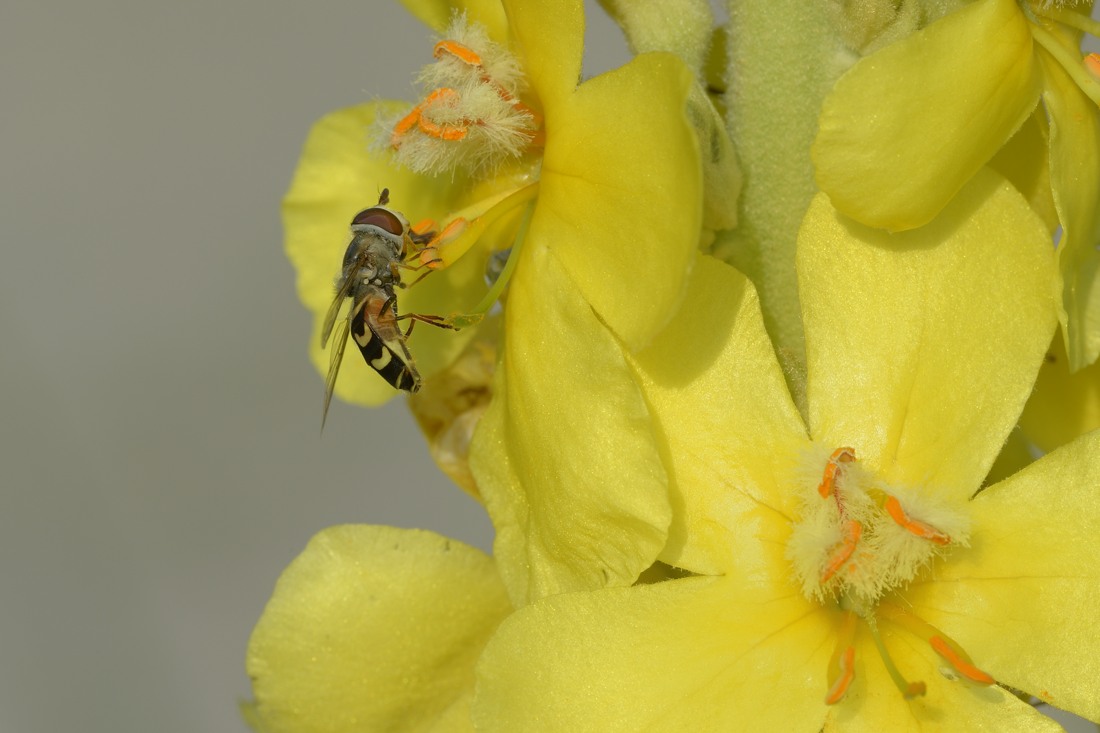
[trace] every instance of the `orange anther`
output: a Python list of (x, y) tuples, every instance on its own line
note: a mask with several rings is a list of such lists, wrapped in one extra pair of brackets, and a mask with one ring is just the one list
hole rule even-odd
[(837, 665), (840, 672), (830, 686), (824, 702), (829, 705), (838, 703), (845, 695), (855, 676), (854, 663), (854, 647), (848, 646), (842, 652), (837, 660)]
[(850, 462), (856, 459), (854, 449), (849, 447), (842, 447), (835, 450), (830, 456), (826, 465), (823, 478), (818, 488), (818, 492), (822, 498), (827, 498), (832, 495), (835, 489), (835, 484), (840, 468), (840, 464)]
[(947, 545), (952, 539), (929, 524), (910, 518), (902, 507), (899, 500), (893, 496), (889, 496), (886, 501), (885, 507), (890, 516), (896, 523), (915, 536), (929, 540), (936, 544)]
[(411, 227), (411, 231), (416, 234), (421, 235), (434, 230), (435, 226), (436, 226), (435, 221), (429, 218), (425, 218)]
[(446, 241), (452, 239), (462, 233), (469, 222), (463, 217), (456, 217), (445, 226), (435, 237), (430, 244), (437, 245)]
[(827, 564), (821, 575), (821, 582), (825, 583), (835, 575), (844, 565), (854, 552), (862, 533), (862, 526), (858, 521), (850, 520), (845, 525), (846, 537), (832, 550)]
[(391, 145), (396, 148), (400, 145), (401, 139), (408, 132), (416, 125), (420, 118), (421, 112), (421, 105), (416, 105), (409, 113), (395, 124), (391, 137)]
[(442, 99), (457, 98), (458, 94), (454, 89), (446, 87), (435, 88), (432, 92), (431, 91), (419, 106), (423, 107)]
[(1100, 54), (1096, 53), (1090, 53), (1084, 57), (1083, 61), (1086, 68), (1095, 78), (1100, 79)]
[(455, 141), (463, 139), (468, 134), (468, 128), (464, 126), (452, 125), (440, 125), (429, 120), (421, 116), (417, 122), (419, 129), (429, 136), (448, 141)]
[(448, 53), (470, 65), (479, 67), (483, 64), (480, 56), (466, 46), (455, 41), (448, 40), (444, 40), (437, 43), (434, 48), (433, 53), (435, 58), (441, 58), (443, 54)]
[(995, 678), (975, 666), (963, 651), (940, 636), (936, 635), (931, 637), (929, 641), (933, 649), (957, 671), (971, 681), (986, 685), (995, 684)]

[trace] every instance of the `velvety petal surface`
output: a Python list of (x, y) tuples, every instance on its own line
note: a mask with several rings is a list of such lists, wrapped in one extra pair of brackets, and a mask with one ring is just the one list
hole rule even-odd
[[(335, 293), (335, 283), (350, 236), (348, 227), (355, 213), (376, 203), (382, 188), (389, 188), (391, 207), (404, 213), (412, 224), (424, 218), (441, 219), (455, 207), (466, 187), (451, 184), (450, 179), (432, 179), (393, 165), (387, 153), (368, 150), (368, 135), (378, 114), (388, 115), (407, 106), (400, 103), (374, 102), (332, 112), (313, 125), (282, 209), (287, 253), (296, 271), (298, 295), (313, 316), (313, 331), (308, 345), (311, 360), (322, 375), (328, 372), (329, 350), (320, 348), (320, 330)], [(484, 288), (481, 280), (484, 263), (474, 256), (434, 274), (415, 287), (399, 293), (400, 311), (447, 315), (475, 302)], [(348, 348), (334, 392), (343, 399), (362, 404), (379, 404), (399, 393), (366, 364), (354, 347)], [(409, 342), (422, 374), (427, 375), (450, 362), (473, 333), (454, 332), (420, 326)]]
[(805, 602), (793, 588), (745, 583), (737, 578), (688, 578), (647, 586), (554, 596), (523, 609), (502, 625), (479, 664), (474, 713), (475, 724), (487, 731), (708, 731), (731, 730), (819, 731), (824, 717), (825, 672), (831, 650), (829, 615)]
[(469, 719), (454, 712), (468, 707), (473, 688), (473, 667), (486, 641), (511, 608), (492, 559), (475, 549), (427, 531), (347, 524), (327, 529), (313, 538), (303, 553), (284, 572), (250, 640), (247, 662), (256, 702), (253, 710), (265, 733), (358, 733), (362, 731), (470, 731)]
[(548, 594), (630, 584), (654, 561), (665, 543), (670, 516), (666, 476), (651, 429), (648, 409), (615, 338), (599, 320), (551, 251), (530, 237), (512, 278), (507, 302), (504, 351), (492, 402), (477, 428), (471, 448), (471, 467), (498, 533), (494, 553), (517, 606)]
[(735, 269), (711, 257), (698, 255), (684, 302), (671, 323), (632, 361), (651, 412), (669, 476), (673, 518), (663, 562), (708, 575), (758, 565), (762, 541), (783, 542), (789, 532), (790, 517), (795, 513), (794, 498), (782, 480), (808, 441), (803, 423), (792, 402), (763, 323), (756, 292), (746, 278)]
[(1027, 437), (1044, 451), (1050, 451), (1087, 432), (1100, 428), (1100, 363), (1095, 363), (1075, 373), (1071, 373), (1063, 338), (1059, 333), (1054, 339), (1041, 366), (1034, 391), (1028, 401), (1020, 418), (1020, 425)]
[(670, 54), (644, 54), (620, 68), (587, 81), (574, 94), (555, 105), (546, 102), (546, 144), (538, 206), (531, 224), (530, 237), (547, 243), (597, 314), (632, 351), (644, 346), (667, 321), (678, 306), (699, 239), (702, 210), (702, 176), (695, 133), (686, 116), (684, 106), (693, 81), (683, 62)]
[(1056, 732), (1063, 730), (1059, 725), (1007, 691), (995, 686), (985, 687), (946, 680), (937, 669), (943, 663), (928, 644), (911, 634), (884, 623), (880, 627), (884, 643), (895, 663), (908, 680), (925, 682), (927, 694), (907, 701), (889, 677), (869, 633), (863, 631), (856, 644), (856, 676), (851, 688), (842, 703), (830, 708), (824, 731), (830, 733), (968, 733), (974, 731), (992, 731), (1008, 733)]
[(972, 517), (970, 548), (954, 551), (931, 580), (914, 584), (906, 596), (916, 613), (954, 638), (979, 665), (998, 680), (1089, 719), (1100, 720), (1100, 636), (1096, 629), (1100, 608), (1100, 432), (1093, 432), (1043, 457), (1022, 472), (980, 493), (971, 503)]
[(933, 222), (918, 230), (894, 234), (860, 225), (837, 213), (822, 194), (810, 206), (800, 234), (798, 254), (799, 284), (807, 337), (810, 436), (830, 447), (849, 446), (888, 483), (918, 485), (963, 500), (978, 489), (1023, 408), (1056, 323), (1052, 293), (1053, 253), (1046, 229), (1018, 192), (1000, 176), (987, 170), (979, 172)]
[(540, 99), (545, 110), (550, 110), (570, 96), (580, 80), (585, 29), (584, 6), (582, 0), (501, 0), (505, 9), (514, 46), (521, 56), (524, 72), (533, 91)]
[(501, 0), (401, 0), (401, 4), (418, 19), (437, 33), (441, 33), (449, 26), (455, 11), (466, 13), (468, 20), (480, 23), (487, 28), (491, 39), (499, 43), (508, 43), (508, 26)]
[(1044, 99), (1050, 118), (1050, 156), (1051, 184), (1063, 231), (1058, 250), (1059, 273), (1061, 281), (1061, 306), (1059, 314), (1065, 337), (1071, 370), (1078, 370), (1096, 361), (1100, 351), (1100, 249), (1100, 174), (1100, 113), (1095, 104), (1081, 91), (1060, 66), (1044, 52), (1040, 55), (1046, 80)]
[(865, 224), (896, 231), (918, 227), (928, 222), (1018, 129), (1037, 104), (1041, 80), (1033, 56), (1030, 26), (1014, 0), (979, 0), (857, 62), (838, 82), (824, 104), (812, 153), (819, 185), (838, 210)]

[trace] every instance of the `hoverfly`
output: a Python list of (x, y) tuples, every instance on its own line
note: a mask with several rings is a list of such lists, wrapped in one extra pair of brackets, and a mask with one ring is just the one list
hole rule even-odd
[[(350, 332), (366, 363), (395, 388), (410, 392), (419, 391), (421, 378), (405, 343), (414, 322), (421, 321), (445, 328), (451, 328), (442, 317), (418, 314), (398, 315), (395, 288), (404, 288), (400, 269), (418, 269), (406, 263), (406, 257), (419, 252), (432, 238), (434, 233), (415, 233), (402, 214), (387, 207), (389, 200), (389, 189), (383, 189), (377, 205), (357, 213), (351, 223), (351, 240), (344, 255), (341, 272), (336, 282), (336, 295), (326, 315), (321, 332), (321, 347), (325, 348), (345, 300), (351, 299), (351, 306), (346, 318), (336, 330), (326, 382), (322, 426), (326, 417)], [(408, 318), (412, 321), (407, 331), (403, 333), (397, 321)]]

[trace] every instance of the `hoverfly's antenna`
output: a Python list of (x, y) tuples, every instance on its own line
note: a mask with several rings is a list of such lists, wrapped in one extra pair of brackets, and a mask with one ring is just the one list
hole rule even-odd
[(389, 203), (389, 192), (388, 188), (383, 188), (379, 197), (378, 205), (384, 206)]

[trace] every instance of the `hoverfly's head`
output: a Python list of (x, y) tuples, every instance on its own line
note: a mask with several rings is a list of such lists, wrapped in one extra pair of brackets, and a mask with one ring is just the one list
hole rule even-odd
[(358, 212), (351, 222), (351, 229), (353, 236), (372, 235), (385, 241), (392, 246), (394, 256), (398, 256), (404, 251), (405, 241), (409, 231), (409, 224), (403, 215), (382, 205), (378, 205)]

